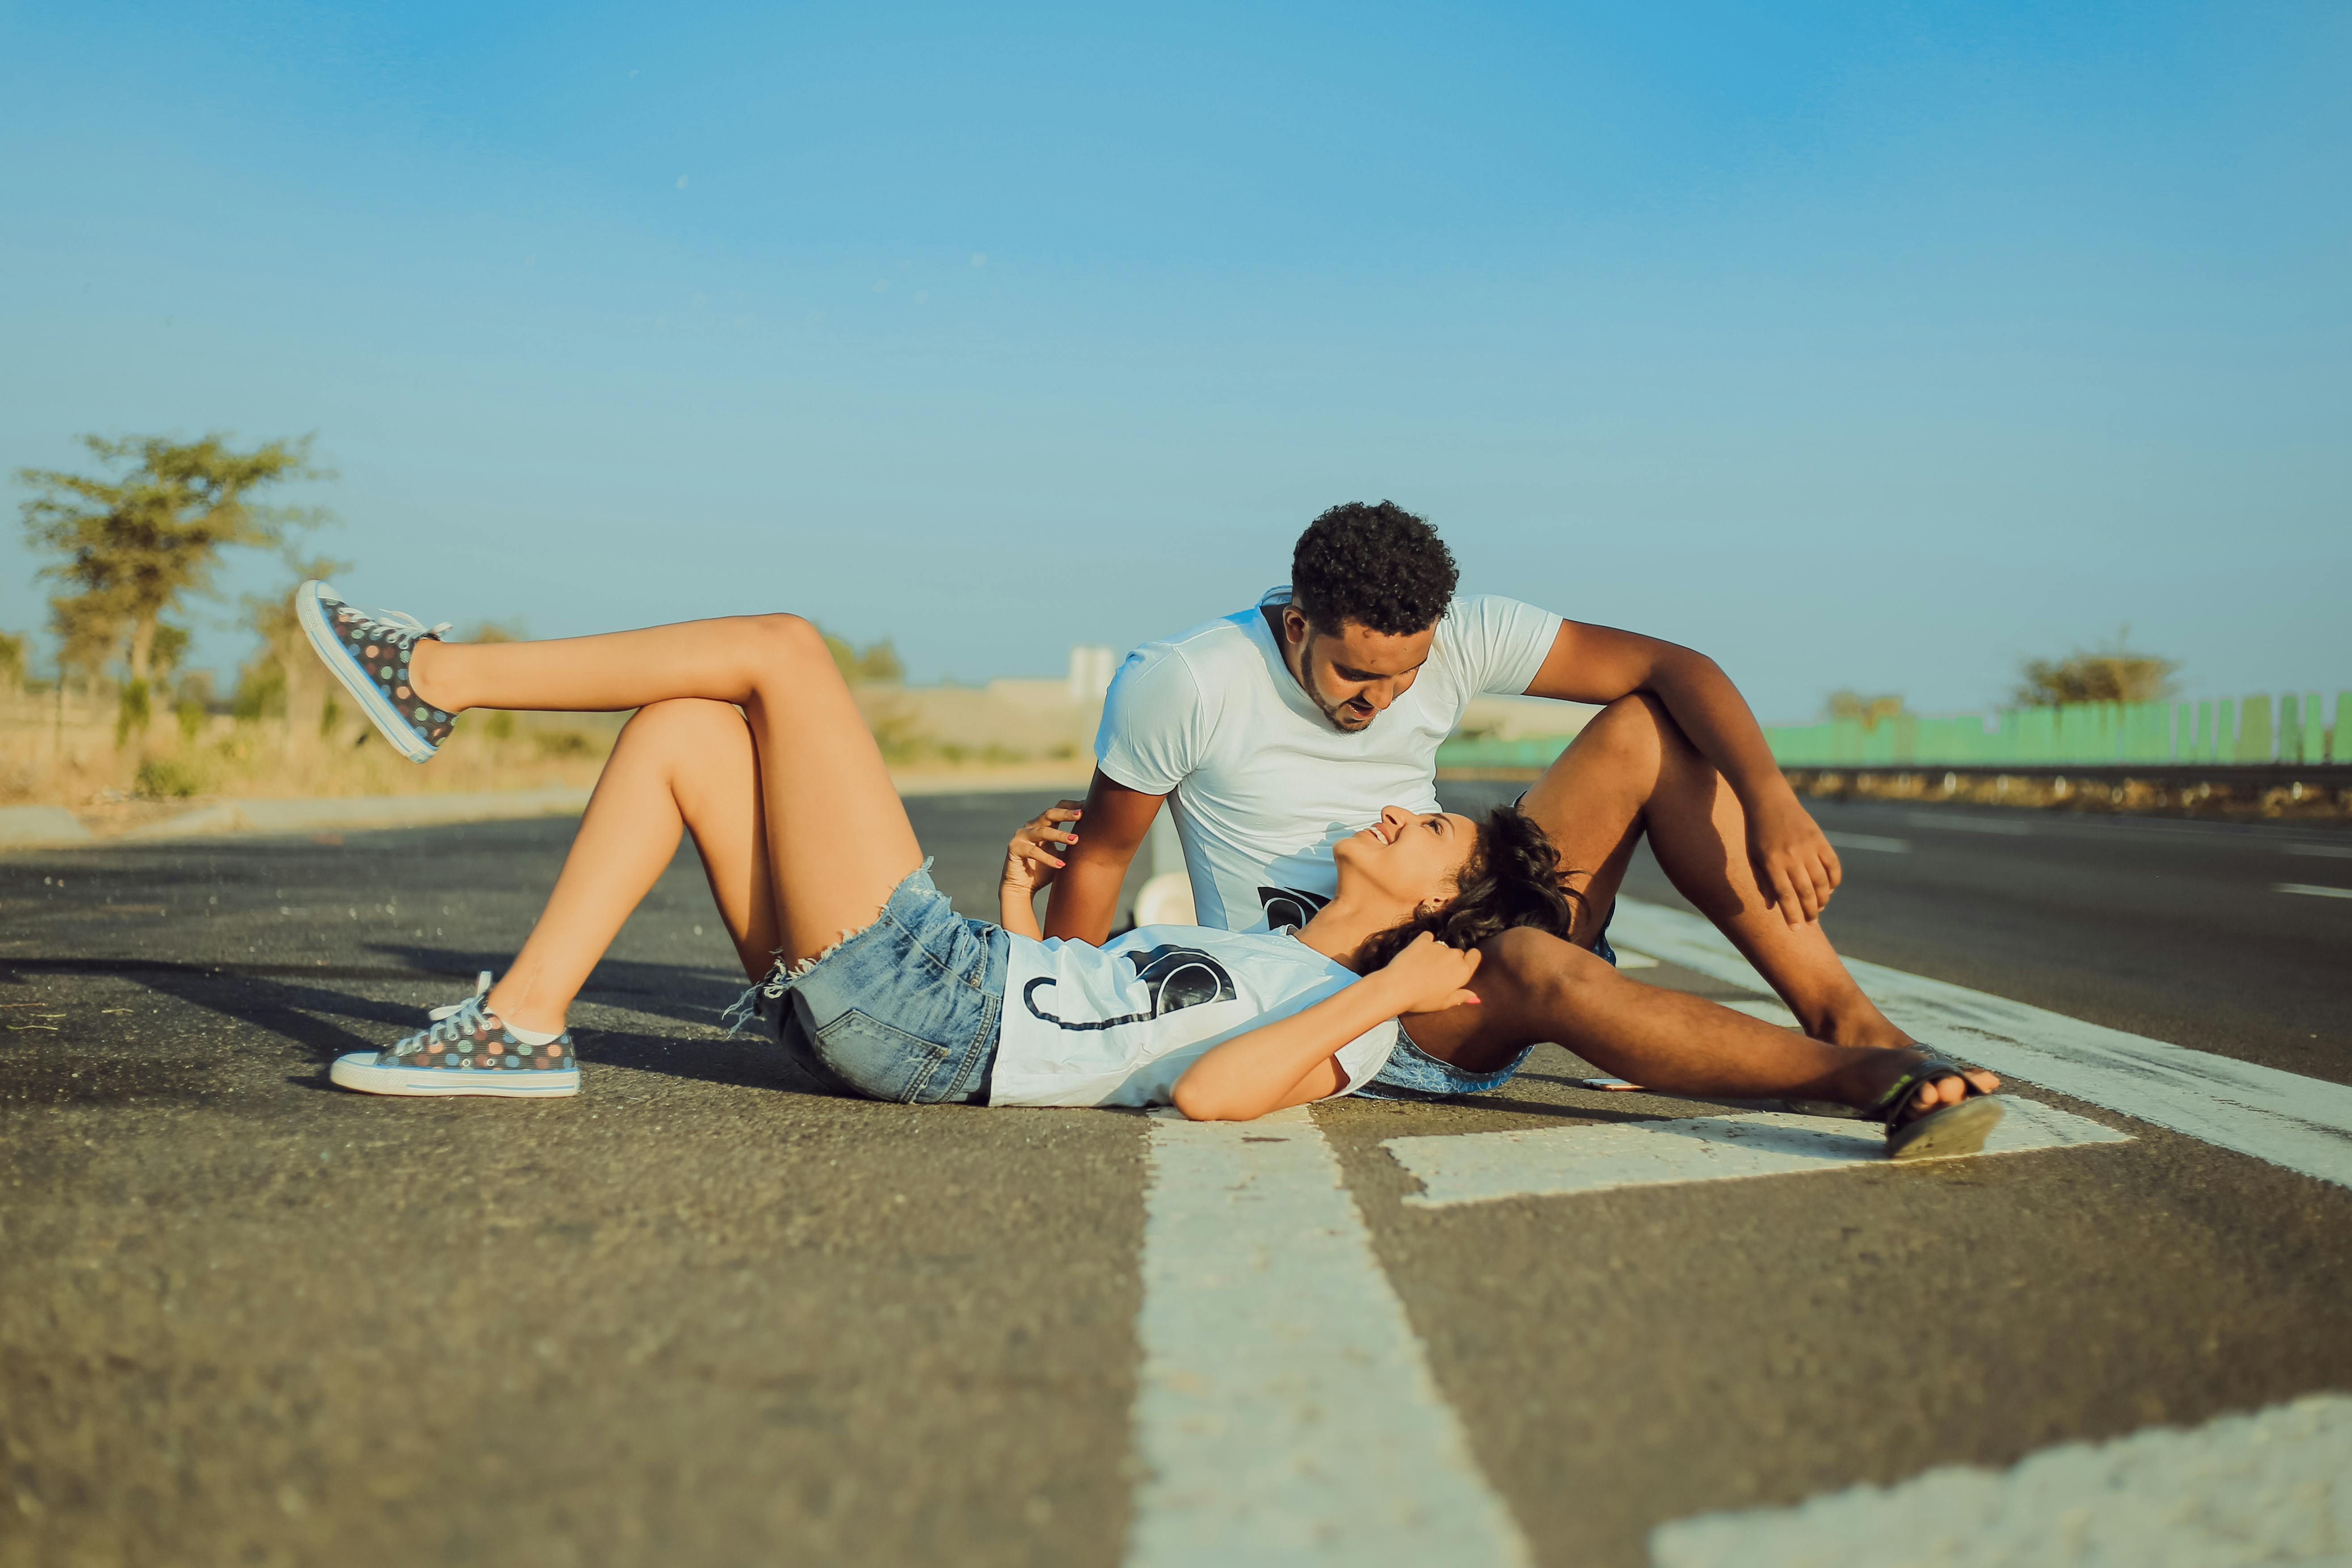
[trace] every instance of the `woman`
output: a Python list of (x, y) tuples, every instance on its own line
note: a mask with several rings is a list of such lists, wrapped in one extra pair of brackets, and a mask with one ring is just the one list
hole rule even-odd
[[(925, 1103), (1174, 1105), (1193, 1119), (1243, 1120), (1343, 1092), (1376, 1074), (1392, 1047), (1398, 1016), (1475, 1002), (1475, 944), (1516, 929), (1559, 938), (1571, 924), (1554, 853), (1532, 822), (1505, 809), (1486, 821), (1392, 809), (1339, 847), (1339, 894), (1294, 933), (1149, 927), (1101, 947), (1040, 941), (1030, 898), (1057, 866), (1048, 846), (1076, 842), (1063, 807), (1025, 826), (1008, 857), (999, 926), (957, 915), (936, 888), (871, 735), (814, 626), (792, 615), (735, 617), (537, 644), (453, 645), (405, 616), (356, 610), (314, 582), (297, 593), (299, 617), (320, 656), (397, 750), (426, 762), (467, 708), (636, 711), (607, 763), (545, 910), (506, 974), (414, 1037), (335, 1062), (334, 1082), (373, 1093), (551, 1096), (578, 1091), (565, 1011), (622, 923), (671, 860), (681, 830), (693, 834), (722, 921), (760, 992), (776, 1002), (782, 1044), (822, 1081), (875, 1098)], [(1918, 1127), (1934, 1121), (1966, 1138), (1967, 1095), (1979, 1089), (1922, 1053), (1853, 1052), (1808, 1042), (1853, 1100)]]

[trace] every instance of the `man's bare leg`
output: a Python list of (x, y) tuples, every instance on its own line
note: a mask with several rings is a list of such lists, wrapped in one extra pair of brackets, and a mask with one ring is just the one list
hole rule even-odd
[(1747, 854), (1745, 817), (1738, 799), (1712, 765), (1690, 744), (1659, 702), (1635, 696), (1607, 706), (1530, 789), (1521, 807), (1547, 830), (1585, 900), (1591, 930), (1580, 920), (1578, 943), (1589, 948), (1613, 905), (1638, 840), (1646, 832), (1654, 856), (1677, 890), (1722, 931), (1792, 1010), (1809, 1037), (1859, 1047), (1910, 1044), (1909, 1037), (1885, 1016), (1853, 980), (1817, 921), (1791, 924), (1761, 891)]
[[(1664, 1092), (1732, 1099), (1810, 1098), (1869, 1108), (1918, 1062), (1918, 1053), (1837, 1045), (1801, 1037), (1697, 997), (1634, 982), (1585, 949), (1531, 929), (1507, 931), (1489, 943), (1475, 982), (1483, 1005), (1454, 1011), (1490, 1014), (1498, 1035), (1552, 1039), (1602, 1068)], [(1921, 1085), (1909, 1100), (1913, 1112), (1923, 1112), (1966, 1097), (1960, 1083), (1949, 1078)], [(1967, 1077), (1988, 1093), (2000, 1085), (1994, 1075), (1974, 1070)]]
[[(1764, 898), (1747, 855), (1744, 816), (1732, 791), (1655, 700), (1633, 696), (1606, 706), (1526, 794), (1520, 807), (1542, 826), (1559, 850), (1569, 885), (1583, 897), (1572, 943), (1589, 952), (1607, 922), (1635, 848), (1646, 832), (1655, 857), (1678, 890), (1717, 926), (1790, 1007), (1807, 1037), (1823, 1044), (1864, 1048), (1899, 1047), (1914, 1043), (1861, 992), (1816, 921), (1791, 924)], [(1580, 1022), (1570, 1016), (1543, 1016), (1529, 999), (1549, 995), (1540, 975), (1517, 973), (1517, 963), (1540, 960), (1549, 950), (1489, 942), (1475, 988), (1482, 996), (1510, 984), (1526, 1004), (1512, 1009), (1465, 1006), (1406, 1021), (1414, 1045), (1470, 1072), (1492, 1070), (1529, 1044), (1547, 1040), (1568, 1045)], [(1643, 999), (1676, 994), (1643, 985)], [(1785, 1039), (1787, 1031), (1745, 1021)], [(1751, 1040), (1761, 1037), (1743, 1027), (1736, 1035)]]

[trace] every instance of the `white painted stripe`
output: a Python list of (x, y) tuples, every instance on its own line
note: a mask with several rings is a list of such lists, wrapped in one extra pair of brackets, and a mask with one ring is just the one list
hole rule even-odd
[(1628, 949), (1615, 947), (1612, 942), (1612, 947), (1616, 956), (1616, 967), (1622, 970), (1653, 968), (1658, 966), (1659, 962), (1655, 957)]
[(2224, 1564), (2346, 1563), (2352, 1560), (2352, 1398), (2326, 1393), (2188, 1429), (2153, 1428), (2102, 1444), (2071, 1443), (2034, 1454), (2006, 1471), (1947, 1466), (1890, 1488), (1864, 1486), (1820, 1497), (1795, 1508), (1710, 1514), (1659, 1527), (1649, 1540), (1653, 1568), (1876, 1568), (1894, 1562), (1952, 1568), (2085, 1568), (2120, 1563), (2137, 1568), (2216, 1568)]
[[(1566, 1195), (1634, 1187), (1885, 1167), (1884, 1129), (1874, 1123), (1769, 1112), (1446, 1136), (1402, 1137), (1382, 1144), (1424, 1186), (1403, 1201), (1412, 1206), (1436, 1207), (1529, 1195)], [(1984, 1155), (2130, 1141), (2126, 1135), (2038, 1102), (2004, 1095), (2005, 1116), (1985, 1145)]]
[[(1886, 1016), (1918, 1038), (1948, 1048), (1990, 1069), (2317, 1178), (2352, 1188), (2352, 1088), (2247, 1063), (2105, 1027), (1939, 981), (1850, 959), (1846, 966)], [(1630, 939), (1665, 960), (1743, 988), (1768, 989), (1727, 940), (1699, 915), (1621, 898), (1615, 917)]]
[(2352, 899), (2352, 888), (2281, 882), (2274, 885), (2274, 890), (2284, 893), (2338, 899)]
[(2352, 858), (2352, 846), (2304, 843), (2294, 843), (2285, 846), (2285, 853), (2294, 856), (2322, 858)]
[(1150, 1121), (1152, 1178), (1147, 1199), (1139, 1331), (1143, 1357), (1134, 1436), (1146, 1473), (1138, 1487), (1127, 1562), (1133, 1568), (1244, 1568), (1255, 1564), (1521, 1566), (1528, 1554), (1513, 1520), (1476, 1468), (1458, 1419), (1436, 1389), (1419, 1343), (1378, 1259), (1336, 1158), (1304, 1109), (1245, 1123), (1191, 1123), (1163, 1114)]
[(1907, 840), (1871, 835), (1842, 832), (1825, 832), (1824, 836), (1832, 845), (1837, 847), (1891, 853), (1908, 853), (1911, 847)]
[(1904, 820), (1907, 825), (1941, 830), (2011, 837), (2030, 836), (2035, 831), (2030, 823), (1917, 811), (1905, 813)]

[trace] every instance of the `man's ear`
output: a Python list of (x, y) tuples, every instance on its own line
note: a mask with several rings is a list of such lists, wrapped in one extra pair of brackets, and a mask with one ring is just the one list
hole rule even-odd
[(1285, 606), (1283, 619), (1286, 640), (1293, 647), (1302, 647), (1311, 626), (1304, 614), (1294, 605)]

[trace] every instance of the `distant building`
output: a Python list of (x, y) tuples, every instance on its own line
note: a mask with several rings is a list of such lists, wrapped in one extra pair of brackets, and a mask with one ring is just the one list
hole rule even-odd
[(1067, 679), (1069, 699), (1074, 702), (1087, 703), (1098, 700), (1107, 690), (1118, 663), (1113, 649), (1108, 646), (1076, 645), (1070, 649)]

